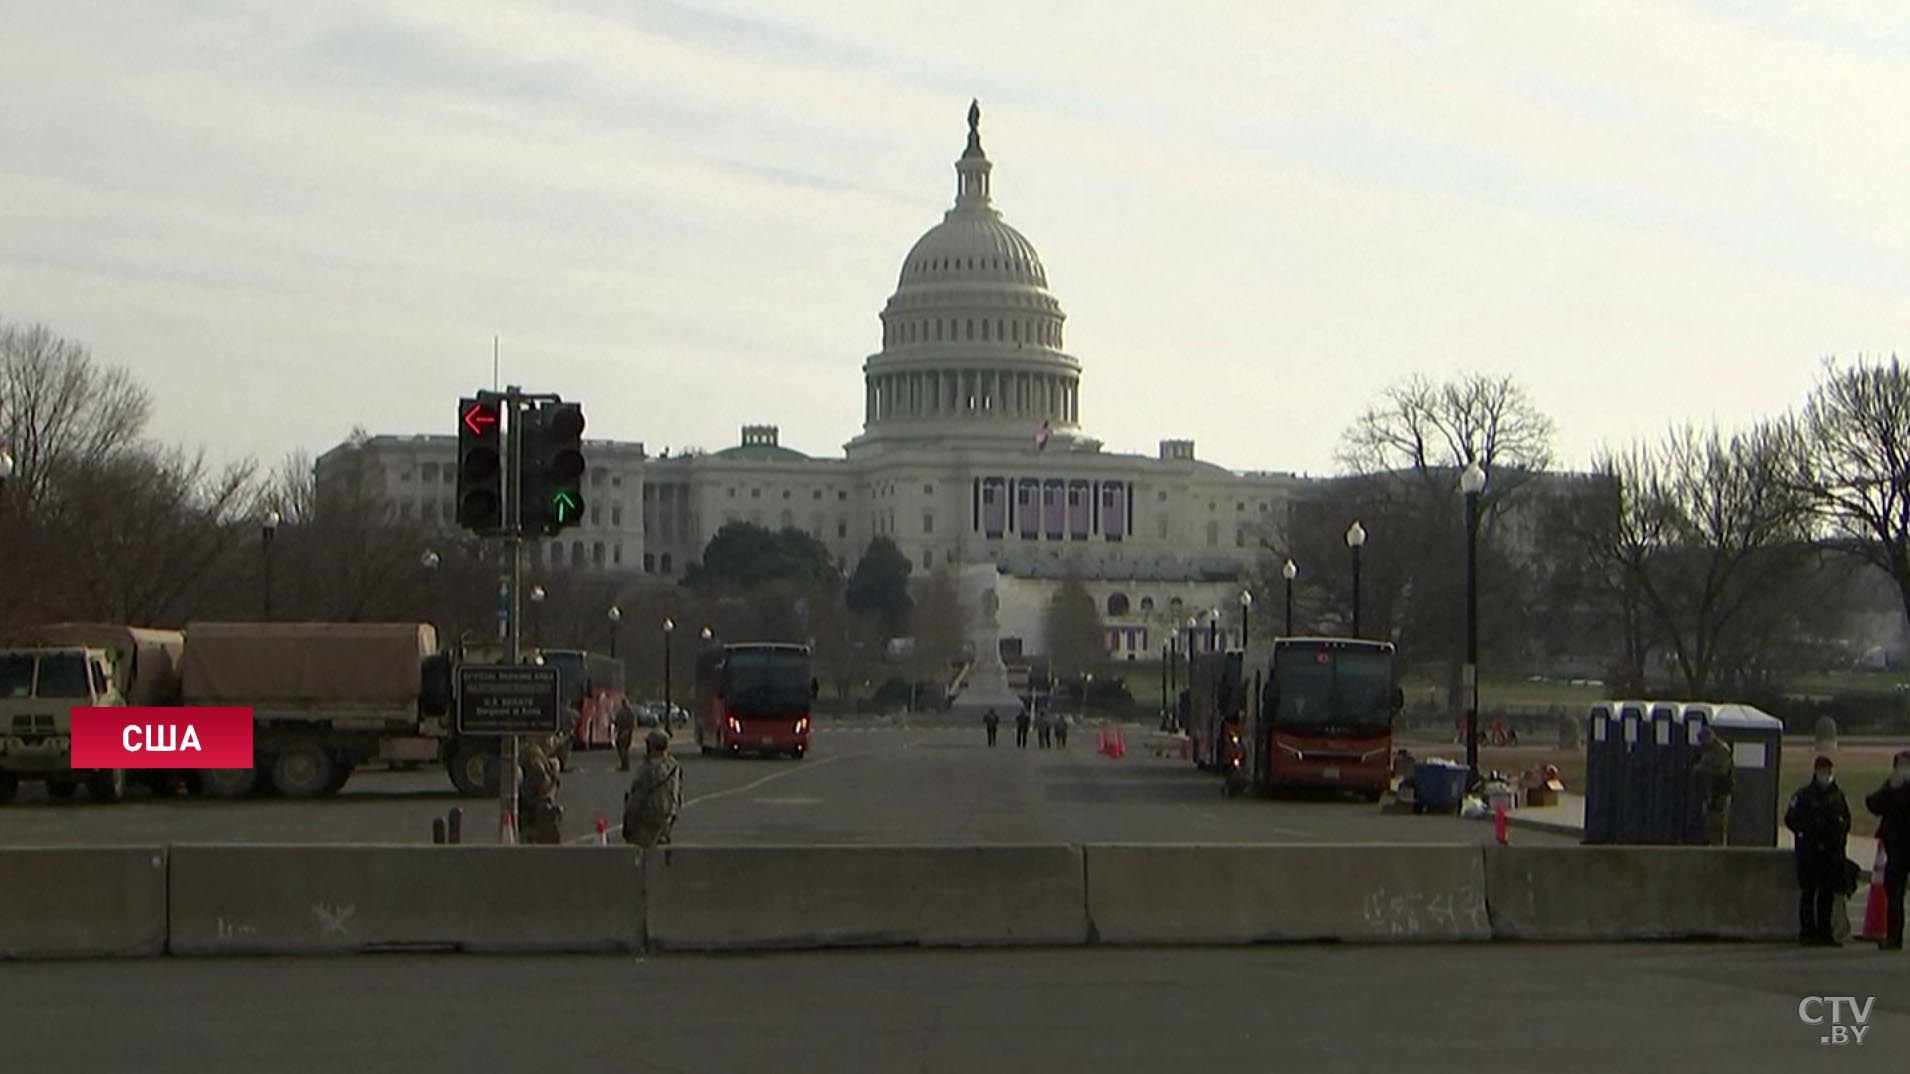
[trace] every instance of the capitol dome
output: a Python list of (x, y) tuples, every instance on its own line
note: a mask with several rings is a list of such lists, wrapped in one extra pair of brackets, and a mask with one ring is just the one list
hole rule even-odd
[(887, 441), (1024, 441), (1045, 426), (1047, 436), (1076, 441), (1079, 427), (1079, 362), (1063, 350), (1064, 313), (1049, 288), (1045, 269), (1031, 241), (1005, 222), (991, 200), (992, 165), (980, 145), (978, 104), (970, 104), (967, 146), (955, 166), (958, 180), (954, 206), (912, 246), (902, 265), (897, 287), (881, 313), (883, 349), (865, 362), (865, 428), (851, 450)]

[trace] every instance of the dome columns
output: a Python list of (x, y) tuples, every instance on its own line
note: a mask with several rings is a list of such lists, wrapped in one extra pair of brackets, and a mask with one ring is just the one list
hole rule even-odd
[(996, 368), (901, 370), (869, 373), (865, 388), (865, 421), (870, 425), (912, 421), (974, 420), (991, 418), (1035, 424), (1045, 420), (1055, 427), (1079, 425), (1080, 419), (1079, 375)]

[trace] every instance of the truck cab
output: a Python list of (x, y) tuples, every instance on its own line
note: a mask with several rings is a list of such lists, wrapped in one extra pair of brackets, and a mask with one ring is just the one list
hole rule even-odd
[(125, 792), (125, 771), (79, 772), (72, 768), (72, 708), (120, 706), (126, 704), (115, 683), (112, 655), (106, 650), (75, 645), (0, 649), (0, 805), (12, 800), (22, 780), (43, 780), (54, 797), (69, 797), (83, 779), (98, 800), (118, 800)]

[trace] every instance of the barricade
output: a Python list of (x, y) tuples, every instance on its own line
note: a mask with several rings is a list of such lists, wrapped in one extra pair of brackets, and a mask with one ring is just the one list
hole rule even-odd
[(1098, 942), (1120, 944), (1230, 944), (1287, 941), (1419, 942), (1484, 941), (1492, 938), (1485, 902), (1485, 882), (1480, 849), (1472, 846), (1381, 845), (1093, 845), (1086, 848), (1088, 912)]
[(645, 869), (648, 939), (659, 950), (807, 948), (854, 946), (1033, 946), (1085, 944), (1088, 939), (1081, 848), (1069, 846), (888, 846), (718, 847), (675, 847), (649, 853)]
[(107, 847), (99, 848), (11, 848), (0, 850), (0, 959), (150, 956), (164, 954), (167, 934), (167, 850), (161, 847)]
[(170, 879), (171, 952), (184, 955), (345, 953), (374, 950), (457, 950), (479, 952), (556, 952), (641, 951), (644, 892), (638, 851), (597, 847), (405, 846), (235, 846), (183, 845), (172, 848)]
[(1797, 936), (1797, 890), (1794, 860), (1789, 852), (1774, 849), (1631, 846), (1496, 846), (1485, 849), (1487, 897), (1495, 938), (1547, 941), (1612, 941), (1657, 939), (1786, 940)]

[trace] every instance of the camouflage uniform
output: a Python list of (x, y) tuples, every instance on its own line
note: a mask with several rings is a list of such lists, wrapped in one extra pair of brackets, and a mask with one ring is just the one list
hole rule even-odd
[(668, 753), (669, 735), (661, 730), (654, 730), (646, 737), (647, 757), (638, 770), (625, 799), (623, 835), (626, 842), (646, 849), (670, 842), (673, 828), (682, 807), (682, 778), (680, 766)]
[(1734, 782), (1735, 763), (1730, 747), (1713, 734), (1706, 743), (1694, 767), (1703, 799), (1706, 846), (1725, 846), (1728, 840), (1728, 827)]
[(630, 771), (630, 754), (636, 721), (636, 713), (627, 700), (620, 705), (614, 720), (615, 740), (619, 771)]
[(529, 844), (562, 844), (562, 810), (556, 799), (560, 781), (558, 762), (551, 755), (548, 743), (541, 738), (525, 739), (519, 750), (518, 826), (522, 842)]

